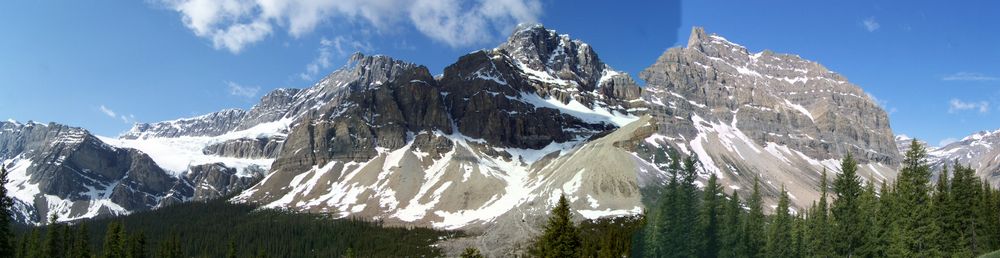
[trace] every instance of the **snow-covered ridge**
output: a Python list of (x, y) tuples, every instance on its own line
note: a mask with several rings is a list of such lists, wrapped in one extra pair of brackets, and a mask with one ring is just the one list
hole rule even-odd
[(291, 122), (290, 118), (261, 124), (245, 130), (231, 132), (218, 136), (151, 137), (135, 139), (126, 139), (97, 136), (103, 141), (113, 146), (137, 149), (149, 155), (161, 168), (172, 173), (176, 176), (180, 176), (192, 166), (219, 162), (224, 163), (227, 167), (236, 168), (241, 176), (249, 176), (246, 169), (251, 166), (256, 166), (268, 170), (274, 159), (263, 158), (259, 159), (250, 159), (226, 157), (204, 154), (203, 150), (211, 145), (237, 139), (254, 139), (279, 137), (284, 138), (287, 134)]

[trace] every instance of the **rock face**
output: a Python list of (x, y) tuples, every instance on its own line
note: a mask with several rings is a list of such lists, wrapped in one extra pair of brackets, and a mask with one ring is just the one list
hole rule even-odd
[(1000, 146), (1000, 130), (993, 131), (981, 131), (968, 136), (958, 141), (939, 148), (929, 148), (928, 153), (929, 159), (935, 171), (939, 171), (945, 165), (952, 166), (955, 162), (976, 169), (978, 175), (995, 187), (1000, 185)]
[[(106, 143), (82, 129), (53, 123), (45, 124), (34, 123), (0, 122), (0, 159), (11, 172), (11, 183), (6, 186), (22, 206), (18, 207), (19, 221), (29, 223), (46, 222), (51, 215), (57, 215), (60, 221), (66, 221), (112, 215), (126, 214), (132, 211), (149, 209), (160, 205), (162, 200), (179, 180), (163, 170), (145, 153), (129, 148), (117, 148)], [(188, 194), (186, 198), (197, 197)]]
[[(44, 218), (49, 207), (85, 207), (94, 214), (118, 214), (188, 201), (234, 196), (232, 201), (252, 203), (267, 207), (382, 220), (386, 223), (468, 230), (478, 237), (441, 243), (444, 248), (458, 252), (471, 243), (493, 256), (516, 256), (540, 226), (561, 193), (569, 198), (577, 219), (642, 213), (641, 189), (666, 183), (665, 153), (671, 149), (700, 158), (705, 178), (714, 172), (731, 191), (746, 191), (759, 176), (770, 198), (785, 184), (800, 208), (818, 198), (819, 173), (824, 169), (839, 172), (839, 158), (849, 152), (861, 159), (861, 176), (873, 180), (892, 179), (900, 159), (885, 112), (861, 89), (818, 64), (795, 56), (764, 51), (756, 53), (695, 27), (687, 47), (670, 49), (640, 75), (649, 85), (640, 89), (629, 75), (607, 66), (589, 45), (538, 25), (521, 25), (500, 46), (463, 55), (436, 79), (425, 67), (384, 56), (352, 55), (346, 65), (306, 89), (280, 89), (270, 92), (250, 110), (225, 110), (197, 117), (137, 125), (117, 139), (94, 137), (78, 129), (39, 129), (42, 125), (5, 124), (0, 140), (0, 156), (24, 178), (6, 187), (20, 191), (18, 207), (23, 217)], [(86, 204), (38, 205), (49, 195), (90, 200)]]
[(788, 187), (801, 208), (816, 198), (818, 175), (822, 169), (839, 171), (837, 159), (850, 152), (863, 164), (860, 176), (877, 180), (892, 178), (900, 159), (886, 113), (867, 94), (840, 75), (830, 71), (821, 65), (793, 55), (775, 53), (767, 50), (755, 53), (720, 36), (706, 34), (702, 28), (695, 27), (685, 48), (670, 48), (639, 76), (648, 82), (642, 97), (649, 103), (650, 113), (660, 121), (660, 131), (647, 141), (654, 146), (671, 146), (685, 152), (698, 155), (707, 171), (719, 174), (730, 187), (736, 189), (749, 189), (755, 176), (760, 176), (767, 189), (776, 194), (782, 184)]

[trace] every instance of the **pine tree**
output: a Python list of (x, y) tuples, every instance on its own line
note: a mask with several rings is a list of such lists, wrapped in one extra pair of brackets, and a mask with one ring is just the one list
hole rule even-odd
[(864, 234), (860, 214), (860, 206), (861, 184), (860, 179), (857, 175), (857, 163), (849, 152), (843, 159), (841, 163), (841, 171), (834, 180), (834, 193), (836, 197), (831, 205), (833, 242), (836, 246), (836, 252), (838, 256), (851, 257), (856, 255), (856, 249), (862, 246)]
[(107, 232), (105, 236), (103, 252), (103, 257), (108, 258), (126, 258), (126, 251), (125, 247), (126, 242), (124, 229), (122, 223), (118, 222), (112, 222), (108, 224)]
[(70, 257), (75, 258), (87, 258), (91, 257), (91, 247), (89, 241), (89, 232), (87, 224), (80, 225), (76, 234), (75, 241), (73, 242), (72, 249)]
[(464, 250), (460, 257), (463, 258), (483, 258), (486, 257), (482, 255), (479, 250), (473, 247), (469, 247)]
[(227, 253), (226, 257), (229, 258), (237, 258), (238, 256), (235, 240), (232, 239), (229, 241)]
[(889, 255), (900, 257), (932, 257), (939, 256), (936, 239), (939, 233), (931, 210), (930, 189), (930, 168), (926, 159), (926, 150), (920, 142), (913, 140), (909, 149), (905, 155), (900, 172), (897, 178), (895, 190), (896, 194), (893, 202), (898, 216), (893, 227), (892, 242)]
[(126, 257), (131, 258), (142, 258), (146, 257), (146, 238), (144, 232), (140, 232), (128, 238), (128, 245), (126, 255)]
[(709, 178), (706, 185), (703, 190), (703, 194), (699, 219), (699, 231), (701, 234), (700, 257), (715, 257), (720, 252), (720, 234), (719, 227), (722, 207), (722, 187), (717, 183), (718, 177), (713, 173)]
[(966, 254), (970, 256), (974, 254), (978, 254), (991, 249), (985, 249), (983, 248), (986, 243), (984, 235), (985, 223), (979, 217), (988, 215), (984, 213), (980, 212), (980, 202), (983, 191), (979, 179), (975, 174), (975, 170), (970, 167), (961, 165), (956, 162), (954, 169), (954, 175), (951, 185), (950, 211), (948, 211), (950, 223), (947, 228), (942, 225), (942, 231), (947, 230), (948, 234), (942, 234), (943, 241), (949, 236), (955, 239), (962, 239), (962, 242), (950, 241), (955, 244), (951, 246), (957, 255)]
[[(172, 232), (165, 239), (161, 240), (159, 244), (157, 249), (157, 253), (156, 257), (163, 258), (179, 258), (183, 257), (183, 253), (181, 247), (179, 236), (176, 232)], [(262, 248), (260, 253), (259, 251), (258, 257), (264, 254)]]
[(793, 217), (792, 245), (792, 252), (790, 257), (805, 257), (806, 253), (806, 229), (805, 220), (802, 215), (797, 215)]
[(819, 201), (811, 209), (807, 218), (807, 224), (809, 229), (807, 234), (808, 240), (807, 256), (814, 257), (831, 257), (834, 253), (832, 246), (830, 230), (830, 222), (828, 214), (828, 206), (827, 197), (828, 193), (827, 172), (824, 168), (821, 174), (820, 183), (821, 196)]
[(14, 236), (11, 228), (13, 213), (12, 215), (13, 203), (13, 199), (9, 195), (5, 186), (9, 183), (8, 172), (4, 164), (0, 163), (0, 258), (13, 257), (15, 254), (14, 249)]
[(740, 202), (738, 193), (734, 191), (732, 196), (729, 199), (725, 207), (722, 225), (721, 246), (717, 257), (729, 258), (738, 257), (742, 257), (745, 252), (745, 248), (743, 248), (742, 241), (743, 230), (742, 229), (742, 217), (743, 211)]
[(27, 250), (28, 250), (29, 234), (21, 234), (16, 245), (16, 249), (14, 257), (21, 258), (23, 258), (28, 257)]
[(766, 243), (765, 222), (765, 217), (762, 208), (762, 199), (760, 189), (759, 179), (755, 176), (753, 191), (750, 198), (746, 204), (749, 208), (749, 212), (744, 223), (744, 234), (742, 238), (742, 243), (745, 249), (745, 255), (749, 257), (765, 257), (764, 248)]
[(561, 195), (556, 207), (553, 209), (546, 225), (543, 233), (535, 243), (532, 249), (532, 253), (538, 257), (577, 257), (581, 244), (581, 239), (578, 230), (571, 220), (570, 210), (568, 201), (565, 197), (565, 195)]
[(772, 220), (769, 226), (765, 252), (767, 257), (794, 257), (793, 252), (793, 219), (790, 214), (789, 209), (789, 199), (787, 191), (782, 187), (781, 195), (778, 204), (772, 217)]
[(43, 252), (41, 234), (37, 228), (33, 228), (30, 234), (30, 238), (27, 245), (28, 249), (25, 255), (30, 258), (40, 258), (45, 257)]
[[(948, 255), (953, 253), (959, 251), (959, 241), (960, 235), (957, 215), (959, 211), (956, 211), (956, 203), (952, 195), (952, 186), (949, 181), (949, 173), (947, 165), (945, 165), (939, 175), (932, 197), (931, 206), (933, 211), (933, 215), (940, 231), (935, 241), (942, 254)], [(962, 167), (956, 166), (956, 170), (955, 177), (952, 177), (958, 185), (956, 189), (960, 190), (963, 186), (961, 185), (962, 177), (958, 171)]]
[(880, 213), (879, 206), (879, 199), (875, 189), (875, 179), (869, 178), (865, 187), (860, 196), (859, 213), (860, 211), (861, 227), (863, 240), (861, 245), (857, 250), (857, 255), (863, 257), (884, 257), (884, 248), (882, 236), (882, 232), (884, 229), (880, 227), (879, 220)]
[(63, 239), (61, 227), (62, 225), (58, 223), (58, 217), (56, 214), (52, 214), (50, 218), (49, 224), (46, 230), (45, 248), (43, 252), (45, 257), (52, 257), (54, 258), (63, 257), (64, 253)]
[(645, 231), (645, 236), (646, 256), (657, 257), (664, 256), (671, 250), (676, 247), (676, 237), (671, 231), (676, 229), (676, 225), (679, 217), (678, 210), (678, 194), (680, 186), (681, 174), (681, 156), (674, 150), (670, 148), (669, 155), (670, 162), (668, 166), (662, 169), (669, 172), (670, 178), (665, 188), (661, 190), (661, 196), (657, 201), (656, 207), (650, 214), (649, 222)]

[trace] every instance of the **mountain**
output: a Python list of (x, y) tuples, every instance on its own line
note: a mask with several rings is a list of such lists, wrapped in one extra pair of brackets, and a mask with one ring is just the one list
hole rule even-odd
[[(706, 173), (716, 173), (723, 184), (737, 191), (749, 191), (755, 177), (759, 177), (767, 196), (777, 196), (782, 186), (786, 187), (797, 207), (806, 207), (819, 197), (819, 176), (824, 168), (832, 175), (839, 171), (839, 159), (850, 152), (861, 164), (859, 175), (866, 179), (881, 180), (892, 179), (901, 159), (886, 114), (871, 97), (845, 78), (819, 64), (794, 55), (780, 54), (767, 50), (751, 53), (746, 48), (717, 35), (708, 35), (698, 26), (692, 30), (687, 46), (669, 49), (639, 75), (647, 83), (643, 93), (651, 114), (659, 121), (659, 131), (647, 140), (653, 150), (668, 146), (699, 157)], [(644, 153), (648, 160), (653, 160), (653, 153)]]
[[(87, 139), (87, 148), (73, 148), (75, 156), (104, 155), (116, 158), (81, 160), (53, 165), (62, 172), (44, 173), (30, 167), (53, 160), (48, 146), (64, 138), (61, 133), (40, 132), (41, 125), (5, 124), (0, 140), (4, 162), (15, 169), (18, 180), (6, 187), (14, 189), (27, 222), (43, 222), (51, 205), (36, 205), (58, 188), (29, 188), (31, 184), (77, 175), (109, 174), (94, 183), (83, 180), (59, 198), (105, 204), (93, 216), (121, 214), (180, 202), (236, 195), (231, 201), (290, 210), (378, 220), (388, 224), (465, 230), (475, 237), (447, 240), (439, 246), (456, 252), (471, 244), (492, 255), (515, 255), (538, 230), (561, 193), (570, 200), (576, 220), (643, 213), (642, 191), (667, 182), (667, 153), (675, 150), (696, 157), (702, 162), (701, 181), (714, 172), (728, 190), (747, 195), (754, 178), (761, 178), (768, 201), (773, 202), (781, 185), (787, 186), (797, 207), (804, 207), (817, 198), (820, 171), (839, 172), (839, 159), (850, 152), (863, 163), (860, 175), (871, 180), (892, 179), (901, 158), (885, 112), (861, 89), (817, 63), (796, 56), (765, 51), (754, 53), (719, 36), (694, 28), (687, 46), (669, 49), (639, 75), (648, 85), (640, 88), (631, 76), (603, 62), (589, 44), (536, 24), (521, 25), (498, 47), (465, 54), (436, 78), (423, 66), (385, 56), (352, 55), (346, 64), (307, 89), (280, 89), (270, 92), (249, 110), (230, 109), (190, 118), (137, 125), (117, 138), (95, 137), (81, 129), (60, 129)], [(80, 196), (84, 188), (98, 193)]]
[[(233, 173), (205, 168), (191, 168), (193, 177), (183, 178), (175, 177), (165, 171), (145, 153), (131, 148), (121, 148), (110, 145), (83, 129), (53, 123), (45, 124), (30, 122), (22, 124), (12, 121), (0, 122), (0, 159), (11, 172), (11, 182), (6, 186), (15, 199), (16, 221), (34, 223), (48, 221), (54, 216), (60, 221), (68, 221), (112, 215), (120, 215), (187, 200), (213, 198), (247, 187), (256, 180), (237, 180), (218, 182), (222, 178), (228, 178)], [(200, 188), (204, 184), (210, 184), (218, 191), (209, 194)]]
[(928, 155), (933, 167), (940, 168), (946, 165), (951, 166), (956, 162), (964, 166), (969, 166), (977, 171), (978, 176), (988, 181), (991, 185), (996, 186), (1000, 185), (1000, 148), (996, 148), (1000, 145), (1000, 130), (993, 131), (981, 131), (965, 137), (960, 140), (938, 148), (928, 148)]

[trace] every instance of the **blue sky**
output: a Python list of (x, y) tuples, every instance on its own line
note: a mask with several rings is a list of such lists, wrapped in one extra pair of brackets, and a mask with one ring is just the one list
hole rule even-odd
[(304, 88), (343, 64), (346, 57), (354, 51), (387, 55), (426, 65), (435, 73), (469, 51), (497, 46), (516, 23), (534, 21), (590, 43), (608, 64), (635, 75), (650, 64), (667, 48), (684, 44), (692, 26), (702, 26), (756, 52), (765, 49), (794, 54), (822, 63), (874, 95), (890, 114), (893, 131), (927, 140), (934, 145), (978, 131), (1000, 129), (1000, 35), (998, 31), (1000, 3), (996, 1), (681, 1), (427, 0), (296, 0), (278, 1), (234, 0), (151, 0), (143, 1), (13, 1), (0, 4), (0, 118), (58, 122), (86, 128), (100, 135), (117, 135), (135, 122), (152, 122), (207, 113), (225, 108), (249, 108), (265, 92), (280, 87)]

